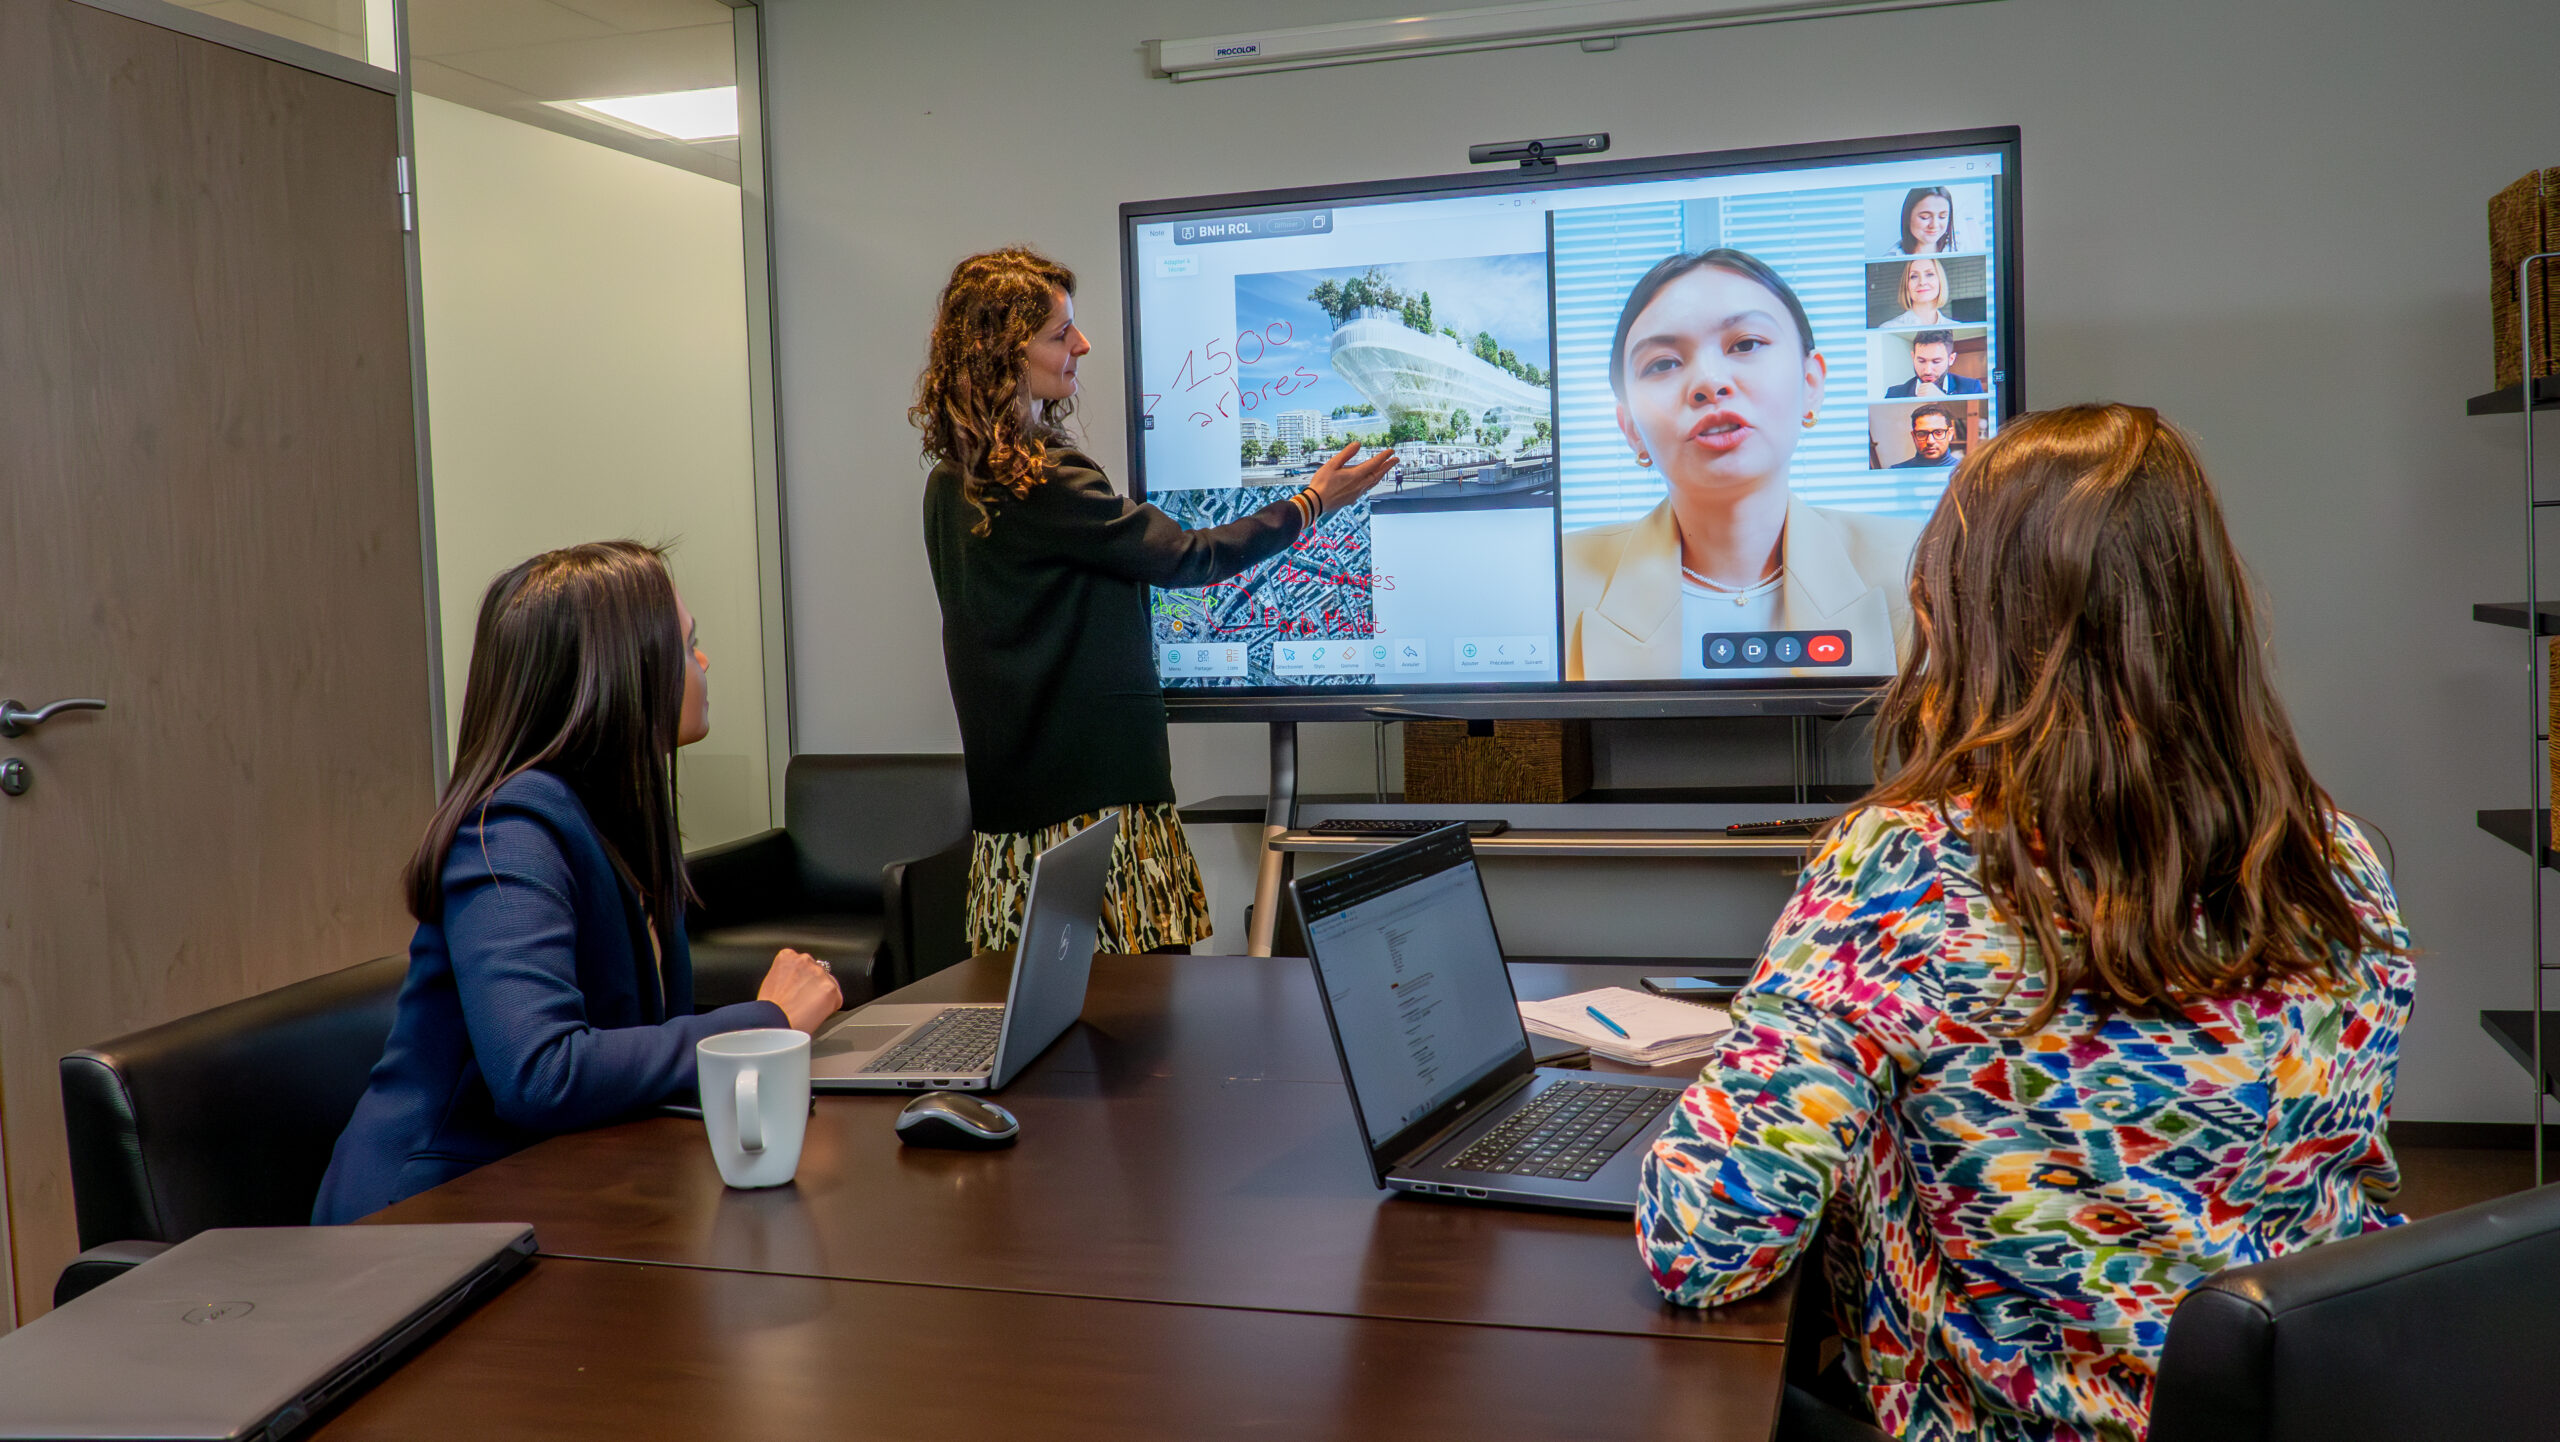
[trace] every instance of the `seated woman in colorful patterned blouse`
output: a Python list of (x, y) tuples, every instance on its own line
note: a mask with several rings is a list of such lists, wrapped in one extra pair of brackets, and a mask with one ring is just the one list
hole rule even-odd
[(2158, 1354), (2180, 1297), (2221, 1270), (2389, 1224), (2398, 1177), (2382, 1131), (2411, 990), (2408, 944), (2383, 865), (2308, 773), (2266, 670), (2253, 600), (2191, 445), (2148, 408), (2076, 406), (2024, 418), (1960, 467), (1912, 563), (1913, 648), (1878, 717), (1879, 786), (1828, 836), (1733, 1009), (1736, 1024), (1647, 1160), (1636, 1226), (1646, 1262), (1670, 1299), (1698, 1306), (1746, 1296), (1786, 1271), (1827, 1216), (1827, 1273), (1850, 1373), (1885, 1431), (1913, 1439), (2133, 1439), (2144, 1434)]

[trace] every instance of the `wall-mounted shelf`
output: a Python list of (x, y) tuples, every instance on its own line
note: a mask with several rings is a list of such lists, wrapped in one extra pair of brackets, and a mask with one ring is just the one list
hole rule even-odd
[[(2529, 1013), (2522, 1010), (2486, 1010), (2481, 1013), (2482, 1028), (2530, 1074), (2534, 1067), (2534, 1042)], [(2544, 1012), (2542, 1016), (2542, 1051), (2545, 1069), (2543, 1084), (2546, 1093), (2560, 1098), (2560, 1013)]]
[[(2520, 413), (2521, 409), (2521, 384), (2508, 386), (2470, 398), (2466, 404), (2466, 413), (2471, 416)], [(2545, 376), (2536, 379), (2534, 408), (2538, 411), (2560, 408), (2560, 376)]]
[[(2478, 622), (2517, 629), (2525, 628), (2526, 609), (2521, 602), (2474, 604), (2473, 619)], [(2560, 601), (2542, 601), (2537, 603), (2537, 634), (2545, 636), (2560, 635)]]
[(2534, 851), (2534, 838), (2543, 838), (2539, 849), (2542, 865), (2548, 868), (2560, 868), (2560, 853), (2555, 853), (2549, 843), (2551, 813), (2546, 809), (2531, 813), (2517, 809), (2484, 809), (2476, 813), (2478, 828), (2520, 851)]

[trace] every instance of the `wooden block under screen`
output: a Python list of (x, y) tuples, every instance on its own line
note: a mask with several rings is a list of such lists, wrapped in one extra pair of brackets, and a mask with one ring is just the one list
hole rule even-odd
[(1469, 736), (1466, 722), (1404, 722), (1404, 800), (1424, 804), (1563, 803), (1589, 789), (1591, 783), (1590, 722), (1578, 721), (1495, 721), (1490, 736)]

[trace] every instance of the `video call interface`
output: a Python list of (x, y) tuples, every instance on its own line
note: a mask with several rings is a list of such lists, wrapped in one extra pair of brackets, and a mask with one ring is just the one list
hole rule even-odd
[(1344, 444), (1397, 450), (1396, 472), (1358, 504), (1325, 516), (1290, 550), (1227, 582), (1152, 594), (1157, 666), (1167, 690), (1494, 686), (1565, 682), (1712, 682), (1794, 677), (1861, 685), (1892, 674), (1908, 623), (1904, 588), (1912, 545), (1957, 462), (1991, 435), (2010, 398), (2002, 358), (2001, 150), (1665, 178), (1660, 173), (1597, 182), (1131, 219), (1139, 493), (1189, 528), (1223, 524), (1294, 494)]

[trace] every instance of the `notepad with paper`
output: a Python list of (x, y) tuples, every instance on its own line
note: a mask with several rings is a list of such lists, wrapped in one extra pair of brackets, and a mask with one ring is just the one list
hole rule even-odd
[[(1535, 1034), (1581, 1044), (1597, 1055), (1635, 1065), (1657, 1065), (1705, 1055), (1733, 1022), (1723, 1010), (1621, 988), (1607, 988), (1544, 1000), (1517, 1003), (1525, 1027)], [(1590, 1013), (1596, 1009), (1628, 1033), (1624, 1038), (1612, 1032)]]

